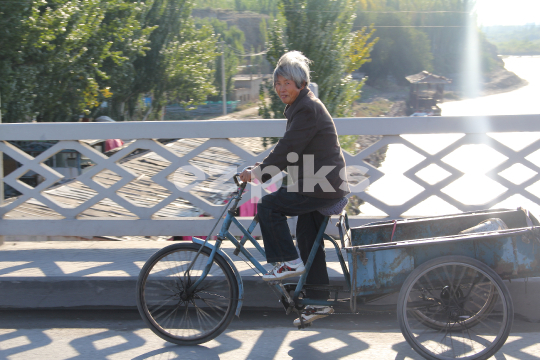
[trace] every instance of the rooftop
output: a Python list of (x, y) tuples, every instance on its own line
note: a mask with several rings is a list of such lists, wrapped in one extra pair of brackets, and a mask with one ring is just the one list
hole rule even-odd
[(441, 84), (449, 84), (453, 81), (442, 76), (432, 74), (426, 71), (423, 71), (417, 74), (407, 76), (406, 79), (412, 84), (418, 83)]

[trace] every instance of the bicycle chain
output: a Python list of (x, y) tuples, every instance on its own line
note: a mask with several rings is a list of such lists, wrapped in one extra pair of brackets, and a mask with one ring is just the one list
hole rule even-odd
[[(262, 280), (262, 274), (257, 268), (253, 267), (251, 263), (246, 259), (244, 259), (241, 255), (241, 254), (236, 255), (249, 266)], [(362, 313), (360, 312), (347, 312), (343, 313), (334, 313), (330, 314), (324, 313), (312, 313), (310, 314), (323, 315), (359, 315)], [(265, 281), (265, 282), (272, 290), (275, 295), (281, 300), (282, 295), (278, 293), (277, 292), (273, 286), (273, 284), (269, 284), (271, 283)]]

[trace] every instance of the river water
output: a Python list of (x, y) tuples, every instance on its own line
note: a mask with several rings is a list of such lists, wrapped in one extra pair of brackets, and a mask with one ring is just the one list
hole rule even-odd
[[(440, 105), (443, 116), (485, 115), (540, 114), (540, 102), (537, 97), (540, 92), (540, 56), (532, 57), (509, 57), (504, 60), (506, 68), (530, 83), (525, 87), (509, 92), (460, 101), (448, 102)], [(466, 205), (481, 205), (486, 203), (505, 192), (506, 188), (486, 176), (485, 173), (505, 160), (505, 156), (485, 145), (465, 145), (445, 157), (443, 161), (466, 174), (441, 190), (445, 193)], [(401, 205), (422, 191), (422, 187), (404, 176), (403, 173), (423, 160), (423, 156), (401, 144), (391, 144), (388, 149), (386, 159), (379, 169), (386, 175), (370, 186), (366, 192), (389, 205)], [(436, 135), (401, 135), (406, 139), (431, 154), (438, 152), (462, 137), (462, 134), (438, 134)], [(408, 216), (440, 215), (460, 212), (457, 208), (436, 196), (432, 196), (401, 215)], [(507, 133), (489, 135), (515, 150), (521, 149), (540, 138), (540, 133)], [(540, 215), (540, 205), (520, 195), (513, 195), (492, 207), (494, 208), (506, 207), (511, 209), (522, 205), (536, 215)], [(518, 165), (499, 174), (515, 184), (520, 184), (537, 173), (523, 165)], [(431, 165), (416, 174), (430, 184), (435, 184), (451, 174), (436, 165)], [(363, 216), (385, 216), (384, 212), (366, 203), (360, 207)], [(540, 181), (524, 190), (540, 197)], [(526, 158), (540, 167), (540, 151)]]

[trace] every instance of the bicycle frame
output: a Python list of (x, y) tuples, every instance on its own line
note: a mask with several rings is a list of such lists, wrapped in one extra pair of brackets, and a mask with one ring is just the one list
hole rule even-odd
[[(247, 230), (236, 218), (234, 214), (240, 200), (246, 184), (244, 183), (240, 185), (235, 179), (238, 185), (238, 191), (232, 199), (232, 206), (227, 212), (222, 225), (215, 244), (209, 257), (203, 273), (197, 281), (187, 291), (193, 291), (205, 278), (209, 272), (215, 255), (219, 250), (223, 241), (226, 239), (230, 240), (236, 247), (235, 256), (241, 252), (261, 273), (265, 273), (266, 269), (263, 266), (245, 247), (245, 243), (249, 240), (262, 256), (266, 258), (265, 252), (258, 242), (251, 234), (258, 223), (258, 216), (255, 216)], [(300, 292), (305, 284), (307, 276), (317, 251), (323, 239), (331, 241), (335, 247), (343, 272), (345, 280), (349, 290), (351, 285), (350, 276), (337, 242), (330, 236), (324, 233), (330, 217), (326, 216), (321, 226), (309, 256), (305, 265), (305, 272), (300, 278), (292, 298), (281, 282), (274, 285), (281, 295), (288, 300), (290, 306), (301, 305), (325, 305), (329, 306), (334, 305), (338, 302), (336, 297), (334, 301), (304, 298), (299, 299)], [(229, 230), (232, 223), (243, 233), (242, 239), (237, 240)]]

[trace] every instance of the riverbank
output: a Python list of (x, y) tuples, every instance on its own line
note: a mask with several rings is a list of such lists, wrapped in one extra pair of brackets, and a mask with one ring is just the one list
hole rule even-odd
[[(485, 76), (482, 86), (481, 96), (486, 96), (514, 91), (530, 84), (527, 80), (523, 79), (513, 72), (504, 68), (500, 68)], [(386, 99), (392, 103), (400, 101), (406, 101), (409, 93), (409, 86), (403, 86), (392, 84), (383, 88), (373, 87), (368, 85), (364, 85), (360, 102), (364, 104), (368, 104), (381, 99)], [(465, 99), (459, 90), (452, 90), (451, 86), (450, 89), (446, 89), (444, 101), (457, 101)], [(393, 110), (388, 116), (406, 116), (405, 113), (401, 114)], [(453, 88), (459, 88), (459, 84), (453, 84)]]
[(485, 81), (483, 85), (482, 96), (486, 96), (491, 95), (513, 91), (525, 86), (530, 83), (526, 80), (521, 78), (513, 72), (503, 68), (496, 71), (491, 74)]
[[(439, 105), (442, 110), (442, 114), (448, 116), (498, 115), (535, 114), (540, 113), (536, 99), (540, 86), (540, 74), (537, 69), (540, 64), (540, 57), (520, 57), (515, 56), (503, 58), (507, 73), (502, 73), (493, 79), (493, 85), (487, 89), (488, 93), (483, 96), (472, 99), (466, 99), (459, 101), (448, 101)], [(507, 74), (515, 74), (515, 77)], [(522, 79), (522, 82), (515, 79)]]

